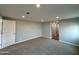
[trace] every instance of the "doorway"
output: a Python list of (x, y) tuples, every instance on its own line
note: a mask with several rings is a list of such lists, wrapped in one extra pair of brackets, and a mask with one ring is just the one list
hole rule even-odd
[(59, 21), (55, 21), (53, 22), (52, 23), (52, 39), (59, 40)]

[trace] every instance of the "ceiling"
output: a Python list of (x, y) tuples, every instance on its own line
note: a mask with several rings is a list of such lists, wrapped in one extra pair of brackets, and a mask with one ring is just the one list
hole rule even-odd
[[(41, 3), (40, 8), (37, 8), (35, 4), (13, 4), (15, 5), (11, 4), (0, 4), (0, 15), (3, 16), (11, 17), (16, 19), (25, 20), (35, 21), (39, 21), (44, 20), (45, 22), (50, 21), (56, 20), (56, 16), (59, 16), (59, 19), (65, 19), (70, 18), (79, 17), (79, 5), (77, 4), (73, 5), (75, 4), (42, 4)], [(30, 12), (31, 13), (27, 15), (26, 12)], [(25, 16), (25, 18), (22, 18), (22, 16)]]

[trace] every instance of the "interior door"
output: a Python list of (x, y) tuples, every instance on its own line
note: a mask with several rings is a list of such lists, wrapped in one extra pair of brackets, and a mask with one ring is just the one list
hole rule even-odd
[(52, 23), (52, 39), (59, 40), (59, 25), (58, 21), (56, 21)]
[(3, 32), (2, 43), (2, 47), (6, 47), (15, 43), (15, 28), (16, 22), (15, 21), (7, 20), (3, 20)]

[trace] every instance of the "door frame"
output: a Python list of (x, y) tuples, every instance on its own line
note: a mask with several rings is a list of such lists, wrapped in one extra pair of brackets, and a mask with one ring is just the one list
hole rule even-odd
[[(57, 40), (59, 40), (59, 21), (57, 19), (55, 22), (54, 20), (51, 24), (51, 38)], [(58, 36), (57, 39), (53, 37), (54, 33), (53, 35), (53, 30), (54, 30), (52, 26), (53, 23), (57, 24), (56, 25), (56, 36)]]

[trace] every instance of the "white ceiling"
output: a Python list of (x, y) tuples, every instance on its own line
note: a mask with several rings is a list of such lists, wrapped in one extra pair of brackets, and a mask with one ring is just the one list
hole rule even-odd
[[(1, 16), (5, 16), (14, 18), (18, 19), (27, 20), (37, 21), (41, 21), (43, 19), (45, 21), (49, 21), (56, 20), (56, 16), (59, 16), (61, 20), (62, 19), (71, 18), (75, 17), (79, 17), (79, 5), (75, 4), (76, 5), (71, 4), (73, 5), (69, 4), (71, 5), (65, 4), (67, 5), (59, 4), (60, 5), (56, 4), (42, 4), (41, 3), (40, 8), (36, 8), (36, 5), (31, 4), (27, 5), (29, 4), (18, 4), (20, 5), (13, 4), (15, 5), (10, 4), (6, 4), (2, 5), (0, 3), (0, 14)], [(28, 14), (27, 16), (26, 12), (30, 12), (29, 16)], [(24, 18), (20, 17), (24, 15), (26, 17), (23, 19)]]

